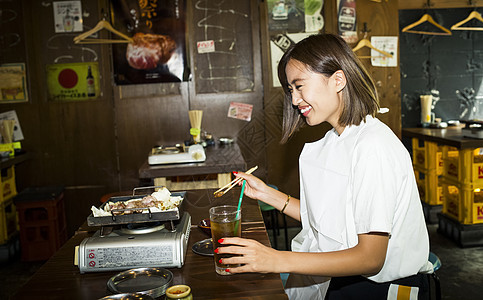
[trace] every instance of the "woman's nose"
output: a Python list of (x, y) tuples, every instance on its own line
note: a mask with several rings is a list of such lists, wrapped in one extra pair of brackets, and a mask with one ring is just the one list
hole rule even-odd
[(296, 106), (302, 101), (302, 99), (298, 93), (292, 93), (292, 104)]

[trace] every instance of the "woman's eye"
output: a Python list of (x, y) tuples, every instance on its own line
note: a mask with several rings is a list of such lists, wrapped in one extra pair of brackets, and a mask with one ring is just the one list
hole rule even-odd
[(294, 87), (298, 90), (301, 90), (299, 89), (303, 86), (301, 85), (297, 85)]

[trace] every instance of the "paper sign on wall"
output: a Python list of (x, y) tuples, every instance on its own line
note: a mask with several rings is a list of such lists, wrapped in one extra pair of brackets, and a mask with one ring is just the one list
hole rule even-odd
[(81, 1), (62, 1), (58, 2), (53, 2), (53, 7), (55, 27), (55, 33), (68, 32), (81, 32), (83, 29)]
[(215, 52), (215, 45), (214, 40), (208, 40), (206, 41), (198, 41), (197, 43), (197, 47), (198, 53), (208, 53)]
[(14, 125), (13, 136), (13, 141), (19, 141), (24, 139), (24, 138), (20, 125), (18, 117), (15, 110), (11, 110), (6, 112), (0, 113), (0, 121), (7, 120), (11, 120), (15, 121)]
[(249, 104), (233, 102), (231, 102), (230, 105), (228, 112), (228, 117), (233, 118), (234, 118), (246, 121), (250, 121), (251, 119), (252, 112), (253, 108), (253, 105)]
[(371, 62), (373, 66), (386, 67), (397, 67), (397, 54), (398, 36), (371, 36), (371, 44), (376, 48), (383, 51), (390, 53), (392, 56), (392, 58), (382, 55), (378, 52), (372, 49), (371, 50)]

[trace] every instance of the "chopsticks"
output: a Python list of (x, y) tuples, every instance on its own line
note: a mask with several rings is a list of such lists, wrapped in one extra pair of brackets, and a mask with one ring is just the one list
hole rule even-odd
[[(244, 179), (240, 177), (238, 177), (216, 191), (214, 193), (215, 197), (220, 197), (230, 190), (235, 186), (241, 181)], [(255, 171), (258, 167), (259, 166), (255, 166), (244, 173), (249, 174), (250, 174)]]

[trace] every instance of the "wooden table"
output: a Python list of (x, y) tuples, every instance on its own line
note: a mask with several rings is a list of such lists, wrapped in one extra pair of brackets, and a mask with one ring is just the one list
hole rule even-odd
[[(215, 273), (213, 257), (197, 255), (191, 251), (191, 247), (196, 242), (209, 237), (195, 225), (202, 219), (210, 217), (208, 211), (210, 207), (223, 204), (237, 204), (240, 190), (237, 186), (221, 198), (213, 198), (213, 189), (207, 190), (194, 190), (188, 191), (184, 203), (184, 210), (190, 213), (192, 220), (192, 224), (185, 264), (182, 268), (170, 268), (173, 274), (173, 284), (185, 284), (191, 286), (194, 299), (287, 299), (279, 274), (238, 274), (227, 276), (222, 276)], [(113, 294), (107, 289), (106, 282), (118, 272), (87, 273), (80, 275), (78, 267), (73, 265), (74, 249), (85, 238), (95, 233), (92, 228), (83, 225), (69, 241), (40, 268), (12, 299), (97, 299)], [(242, 206), (242, 237), (255, 239), (263, 244), (269, 246), (269, 240), (260, 210), (257, 202), (245, 197)]]
[[(153, 179), (155, 186), (165, 186), (172, 190), (177, 190), (215, 188), (221, 187), (231, 181), (231, 172), (236, 171), (244, 171), (248, 169), (239, 147), (236, 143), (228, 145), (217, 145), (207, 146), (205, 149), (206, 158), (205, 162), (199, 163), (166, 164), (156, 165), (149, 165), (147, 159), (139, 169), (139, 177), (142, 179)], [(190, 179), (184, 182), (174, 182), (169, 178), (181, 176), (187, 177)], [(211, 180), (210, 175), (214, 175), (215, 179)]]
[(437, 144), (445, 145), (455, 147), (461, 150), (464, 149), (473, 149), (483, 147), (483, 139), (472, 138), (465, 136), (465, 130), (459, 127), (455, 128), (449, 127), (445, 129), (429, 128), (406, 128), (402, 129), (402, 133), (403, 137), (413, 138), (417, 138), (423, 140), (433, 142)]

